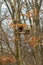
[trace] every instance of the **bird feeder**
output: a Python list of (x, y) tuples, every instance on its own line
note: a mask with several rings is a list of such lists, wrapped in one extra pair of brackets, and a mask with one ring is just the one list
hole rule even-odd
[(18, 24), (19, 35), (20, 34), (24, 34), (23, 30), (25, 26), (26, 27), (28, 25), (25, 24)]
[(23, 28), (23, 26), (21, 26), (18, 28), (19, 32), (22, 32)]
[(23, 29), (28, 25), (25, 24), (19, 24), (17, 25), (18, 27), (19, 34), (24, 34), (24, 33)]
[(26, 29), (25, 33), (27, 34), (31, 34), (30, 33), (31, 28), (26, 28)]

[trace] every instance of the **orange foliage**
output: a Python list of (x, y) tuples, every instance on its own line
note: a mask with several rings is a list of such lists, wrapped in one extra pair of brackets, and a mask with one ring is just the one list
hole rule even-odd
[(38, 37), (32, 37), (30, 41), (29, 40), (30, 45), (34, 46), (38, 45), (41, 38), (40, 36)]
[(10, 62), (16, 62), (16, 61), (13, 57), (9, 56), (11, 57), (6, 57), (2, 56), (1, 58), (0, 56), (0, 59), (2, 63), (3, 64), (4, 64), (9, 61)]
[(38, 14), (38, 9), (34, 9), (33, 11), (30, 11), (25, 14), (22, 14), (25, 16), (29, 18), (33, 17), (32, 18), (34, 17), (32, 16), (37, 16)]

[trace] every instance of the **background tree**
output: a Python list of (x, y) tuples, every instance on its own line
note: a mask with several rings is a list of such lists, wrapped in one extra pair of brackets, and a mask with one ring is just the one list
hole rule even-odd
[[(12, 52), (18, 63), (19, 61), (19, 64), (17, 65), (23, 65), (21, 64), (25, 65), (29, 65), (27, 64), (32, 65), (32, 64), (35, 65), (39, 65), (37, 64), (42, 65), (43, 65), (42, 60), (43, 62), (42, 56), (43, 58), (43, 51), (42, 53), (43, 48), (42, 43), (43, 45), (43, 26), (42, 25), (43, 21), (42, 17), (43, 15), (41, 14), (43, 11), (41, 9), (43, 8), (41, 8), (43, 5), (43, 1), (42, 0), (38, 1), (40, 0), (30, 0), (32, 1), (28, 0), (4, 0), (4, 2), (5, 2), (9, 12), (11, 16), (12, 17), (8, 19), (12, 19), (12, 23), (13, 21), (12, 26), (14, 30), (14, 44), (16, 49), (14, 54), (13, 50)], [(19, 34), (19, 32), (26, 32), (23, 34)], [(25, 28), (24, 24), (28, 24)], [(22, 26), (22, 28), (18, 28), (21, 27)], [(11, 47), (10, 49), (12, 50)], [(23, 52), (22, 54), (20, 53)], [(15, 28), (16, 26), (16, 30)], [(16, 57), (15, 55), (16, 53)]]

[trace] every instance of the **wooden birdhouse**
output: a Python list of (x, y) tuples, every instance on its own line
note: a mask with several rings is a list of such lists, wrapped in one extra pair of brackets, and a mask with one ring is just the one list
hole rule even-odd
[(23, 30), (26, 26), (26, 24), (18, 24), (18, 27), (19, 33), (24, 33)]
[(23, 26), (21, 26), (18, 28), (19, 32), (22, 32), (23, 28)]
[(22, 30), (25, 29), (21, 26), (20, 28), (19, 26), (19, 34), (23, 34), (26, 33)]

